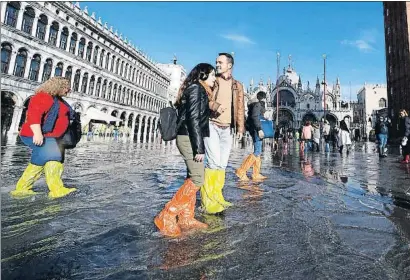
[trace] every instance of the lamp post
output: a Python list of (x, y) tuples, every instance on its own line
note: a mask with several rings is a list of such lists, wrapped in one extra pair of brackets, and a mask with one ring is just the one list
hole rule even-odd
[(276, 130), (278, 126), (279, 110), (279, 78), (280, 60), (280, 54), (281, 53), (277, 52), (277, 71), (276, 88), (277, 92), (276, 97), (277, 95), (276, 106), (277, 104), (276, 113)]
[(324, 112), (324, 120), (326, 120), (326, 54), (323, 54), (324, 64), (324, 91), (323, 96)]

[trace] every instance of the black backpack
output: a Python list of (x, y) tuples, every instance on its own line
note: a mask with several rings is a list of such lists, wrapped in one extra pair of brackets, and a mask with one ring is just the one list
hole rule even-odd
[(171, 141), (175, 139), (176, 139), (179, 128), (181, 125), (183, 121), (182, 117), (178, 123), (178, 112), (171, 102), (170, 103), (170, 107), (166, 107), (160, 110), (159, 123), (159, 129), (163, 140), (166, 141)]

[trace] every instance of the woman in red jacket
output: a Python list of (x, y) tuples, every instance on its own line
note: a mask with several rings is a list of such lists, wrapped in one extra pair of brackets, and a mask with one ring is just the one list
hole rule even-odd
[(16, 189), (10, 193), (15, 196), (25, 196), (35, 194), (32, 188), (33, 184), (41, 175), (44, 170), (47, 185), (50, 191), (49, 198), (57, 198), (62, 197), (76, 190), (75, 188), (65, 188), (61, 179), (63, 170), (64, 154), (64, 148), (59, 146), (57, 141), (67, 130), (69, 123), (69, 119), (70, 107), (62, 98), (70, 92), (70, 84), (67, 79), (60, 77), (53, 77), (44, 83), (36, 90), (35, 94), (30, 100), (26, 116), (26, 120), (21, 129), (20, 133), (20, 137), (24, 144), (28, 146), (32, 149), (31, 159), (30, 163), (17, 183)]

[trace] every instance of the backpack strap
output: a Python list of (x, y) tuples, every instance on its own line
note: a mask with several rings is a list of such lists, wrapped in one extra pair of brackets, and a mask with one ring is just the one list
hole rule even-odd
[(42, 132), (44, 133), (48, 133), (52, 131), (55, 125), (55, 123), (57, 119), (59, 110), (59, 106), (58, 97), (54, 96), (53, 99), (53, 103), (51, 107), (47, 113), (46, 117), (44, 120), (42, 127)]

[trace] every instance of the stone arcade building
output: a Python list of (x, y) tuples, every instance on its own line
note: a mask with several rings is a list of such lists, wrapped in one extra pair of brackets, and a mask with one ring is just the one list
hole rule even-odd
[(25, 111), (36, 87), (53, 76), (63, 76), (71, 80), (72, 91), (66, 99), (83, 117), (91, 107), (122, 120), (119, 125), (127, 127), (138, 140), (145, 141), (157, 137), (158, 114), (160, 109), (167, 105), (167, 91), (171, 79), (151, 60), (118, 32), (95, 18), (95, 13), (89, 15), (87, 8), (81, 9), (78, 2), (74, 5), (70, 2), (1, 2), (1, 74), (2, 132), (17, 133), (25, 118)]

